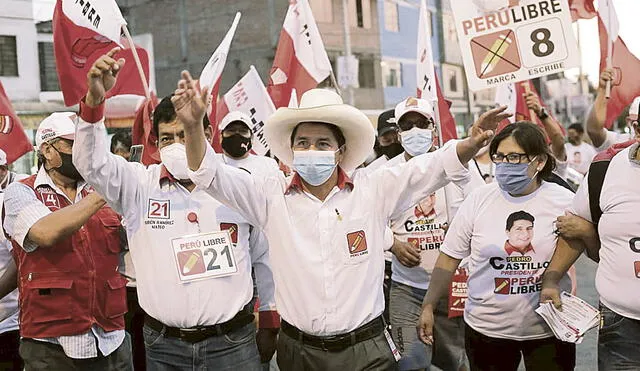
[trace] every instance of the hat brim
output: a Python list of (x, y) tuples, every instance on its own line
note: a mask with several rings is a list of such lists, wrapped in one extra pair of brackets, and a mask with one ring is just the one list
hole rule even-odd
[(282, 107), (266, 120), (264, 131), (265, 139), (272, 153), (287, 166), (291, 166), (293, 162), (293, 151), (291, 147), (291, 135), (294, 129), (298, 124), (306, 122), (315, 123), (326, 123), (335, 125), (341, 130), (345, 140), (345, 150), (343, 159), (340, 164), (341, 168), (347, 172), (354, 170), (364, 162), (372, 150), (375, 140), (375, 133), (368, 117), (362, 112), (354, 107), (344, 104), (339, 104), (299, 109)]
[(396, 132), (398, 128), (390, 126), (388, 127), (382, 128), (378, 130), (378, 137), (382, 136), (390, 132)]

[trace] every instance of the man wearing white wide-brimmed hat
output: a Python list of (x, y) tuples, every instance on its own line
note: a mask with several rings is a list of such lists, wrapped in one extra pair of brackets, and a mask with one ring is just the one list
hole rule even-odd
[(276, 287), (276, 302), (283, 322), (277, 351), (279, 368), (286, 370), (368, 369), (373, 370), (396, 369), (399, 353), (387, 332), (381, 316), (384, 308), (382, 284), (384, 272), (384, 232), (391, 216), (406, 209), (450, 181), (466, 181), (468, 172), (464, 165), (491, 135), (499, 120), (507, 116), (496, 110), (483, 116), (473, 131), (473, 138), (458, 142), (432, 154), (417, 157), (405, 165), (369, 173), (353, 170), (365, 160), (373, 147), (375, 134), (367, 117), (359, 110), (344, 103), (336, 93), (325, 90), (310, 90), (303, 95), (299, 108), (281, 108), (267, 120), (264, 130), (268, 145), (277, 157), (296, 171), (288, 182), (281, 176), (259, 180), (223, 163), (205, 143), (204, 133), (197, 123), (205, 113), (208, 93), (197, 88), (188, 72), (184, 72), (173, 100), (178, 116), (185, 126), (185, 138), (191, 179), (215, 198), (240, 212), (253, 223), (262, 227), (272, 244), (270, 253)]

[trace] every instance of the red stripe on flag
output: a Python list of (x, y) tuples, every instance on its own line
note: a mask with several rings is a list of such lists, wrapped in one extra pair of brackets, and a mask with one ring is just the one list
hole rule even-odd
[[(610, 100), (608, 98), (605, 125), (606, 128), (610, 129), (618, 117), (633, 100), (636, 96), (640, 96), (640, 84), (638, 84), (636, 79), (640, 74), (640, 61), (635, 55), (631, 53), (622, 39), (619, 37), (613, 42), (612, 64), (614, 71), (614, 81), (612, 82)], [(606, 67), (606, 62), (608, 50), (608, 34), (603, 22), (599, 16), (599, 33), (601, 53), (600, 68), (601, 73)]]
[[(296, 89), (299, 101), (301, 96), (307, 91), (316, 87), (320, 83), (312, 77), (298, 59), (295, 54), (295, 50), (293, 41), (290, 35), (283, 29), (281, 33), (272, 69), (270, 73), (269, 83), (267, 90), (276, 108), (287, 107), (290, 101), (292, 89)], [(281, 81), (273, 81), (272, 76), (279, 68), (286, 76), (286, 82), (278, 83)]]
[(0, 122), (2, 125), (0, 135), (0, 148), (7, 154), (7, 163), (10, 164), (25, 154), (33, 150), (33, 146), (26, 134), (20, 121), (11, 104), (1, 83), (0, 84)]
[[(62, 10), (62, 1), (58, 0), (54, 11), (53, 22), (54, 51), (58, 76), (61, 89), (63, 93), (65, 105), (70, 106), (79, 103), (86, 93), (87, 89), (86, 81), (88, 72), (95, 60), (118, 45), (105, 37), (87, 28), (78, 26), (67, 17)], [(126, 63), (123, 69), (119, 72), (116, 84), (107, 94), (106, 98), (124, 94), (145, 95), (144, 88), (135, 63), (131, 49), (124, 49), (115, 55), (115, 59), (124, 58)], [(149, 78), (149, 58), (147, 53), (143, 48), (137, 47), (138, 52), (146, 78), (147, 83)], [(125, 47), (129, 48), (128, 43), (122, 42)]]

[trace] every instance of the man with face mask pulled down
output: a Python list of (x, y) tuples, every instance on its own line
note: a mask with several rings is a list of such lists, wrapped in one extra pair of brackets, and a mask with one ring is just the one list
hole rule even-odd
[(205, 142), (204, 132), (198, 123), (204, 114), (209, 97), (206, 86), (202, 92), (185, 70), (173, 100), (178, 116), (185, 126), (185, 138), (191, 179), (215, 198), (237, 210), (265, 231), (270, 241), (278, 240), (269, 250), (276, 283), (276, 299), (282, 322), (277, 351), (278, 366), (283, 370), (367, 369), (372, 370), (396, 369), (399, 355), (381, 317), (384, 307), (383, 293), (385, 230), (392, 214), (405, 210), (450, 181), (465, 181), (469, 171), (463, 166), (492, 135), (498, 121), (508, 116), (500, 113), (507, 107), (484, 114), (476, 125), (471, 139), (453, 142), (442, 150), (420, 156), (402, 166), (383, 168), (373, 172), (354, 171), (368, 156), (373, 146), (375, 134), (368, 118), (359, 110), (343, 103), (339, 95), (329, 90), (313, 89), (302, 95), (299, 108), (280, 108), (265, 124), (265, 136), (272, 153), (296, 171), (288, 181), (281, 175), (258, 180), (244, 172), (224, 164)]
[[(117, 48), (98, 59), (88, 75), (89, 87), (85, 100), (81, 104), (74, 151), (74, 161), (80, 172), (104, 195), (108, 203), (123, 216), (131, 255), (135, 268), (139, 303), (146, 313), (144, 332), (148, 370), (193, 370), (203, 368), (226, 370), (261, 370), (260, 360), (267, 361), (273, 356), (279, 323), (273, 299), (273, 281), (268, 262), (268, 245), (259, 228), (255, 228), (236, 212), (221, 204), (195, 185), (188, 177), (183, 122), (176, 114), (170, 97), (164, 98), (154, 110), (153, 122), (162, 164), (146, 167), (140, 164), (129, 162), (106, 151), (104, 120), (105, 92), (112, 88), (125, 60), (113, 60)], [(256, 333), (253, 311), (253, 286), (251, 272), (252, 262), (255, 269), (260, 297), (260, 330)], [(198, 123), (210, 142), (212, 131), (204, 115)], [(247, 145), (240, 149), (225, 144), (226, 149), (236, 155), (249, 149)]]
[(41, 123), (36, 133), (36, 144), (41, 165), (37, 174), (9, 185), (4, 193), (3, 226), (12, 243), (12, 253), (18, 269), (21, 344), (20, 353), (25, 363), (25, 369), (53, 369), (132, 370), (130, 337), (124, 332), (124, 314), (127, 310), (125, 285), (126, 281), (117, 271), (121, 249), (118, 227), (120, 223), (118, 216), (83, 179), (72, 162), (72, 149), (75, 144), (75, 113), (53, 113)]
[[(415, 327), (421, 312), (421, 307), (447, 226), (453, 219), (469, 188), (469, 184), (451, 183), (438, 189), (406, 210), (392, 216), (391, 227), (394, 234), (394, 243), (392, 247), (392, 280), (390, 294), (390, 315), (393, 338), (401, 350), (403, 357), (399, 363), (400, 370), (429, 369), (431, 364), (437, 365), (440, 369), (449, 370), (467, 369), (468, 365), (464, 349), (464, 323), (460, 317), (448, 319), (448, 300), (441, 300), (436, 311), (436, 330), (439, 334), (437, 347), (427, 346), (418, 339)], [(396, 105), (395, 109), (401, 142), (405, 152), (390, 160), (386, 166), (395, 166), (406, 163), (415, 157), (435, 150), (437, 142), (433, 105), (427, 100), (410, 97)], [(476, 169), (470, 168), (470, 173)]]

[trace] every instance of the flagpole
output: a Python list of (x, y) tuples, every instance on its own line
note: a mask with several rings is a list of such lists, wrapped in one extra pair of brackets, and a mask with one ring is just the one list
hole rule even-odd
[(334, 72), (332, 67), (330, 70), (330, 76), (331, 82), (337, 93), (342, 97), (342, 92), (337, 82)]
[(150, 100), (150, 93), (149, 88), (139, 56), (133, 40), (131, 36), (127, 26), (123, 24), (123, 30), (126, 37), (129, 43), (139, 73), (144, 89), (146, 98)]
[[(612, 18), (611, 20), (612, 14), (613, 8), (612, 8), (610, 0), (607, 0), (608, 14), (607, 16), (608, 20), (608, 27), (607, 31), (608, 41), (608, 45), (606, 65), (607, 69), (612, 69), (612, 50), (613, 46), (612, 29)], [(606, 83), (605, 99), (609, 99), (611, 94), (611, 82), (609, 79)]]

